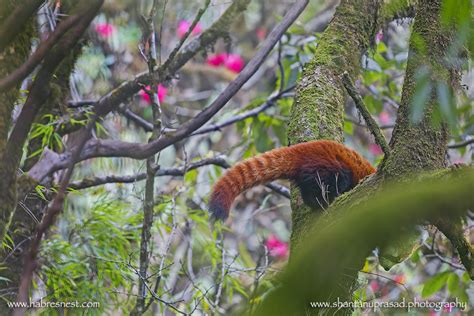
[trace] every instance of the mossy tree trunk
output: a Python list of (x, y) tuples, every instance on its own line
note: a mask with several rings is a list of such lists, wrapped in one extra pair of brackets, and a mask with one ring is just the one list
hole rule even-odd
[[(343, 142), (344, 110), (346, 94), (340, 78), (345, 70), (354, 78), (359, 73), (361, 56), (367, 51), (377, 29), (381, 5), (381, 1), (373, 0), (359, 0), (353, 1), (343, 0), (338, 7), (333, 19), (323, 34), (319, 42), (313, 59), (305, 66), (301, 80), (298, 82), (295, 100), (292, 108), (289, 126), (289, 145), (319, 139), (329, 139)], [(309, 228), (317, 213), (304, 205), (297, 189), (292, 188), (292, 197), (291, 201), (293, 230), (291, 238), (292, 252), (297, 250), (298, 244)]]
[[(336, 209), (340, 210), (337, 216), (344, 216), (347, 211), (365, 199), (369, 199), (388, 179), (404, 180), (406, 175), (426, 171), (438, 170), (446, 167), (446, 156), (448, 133), (445, 124), (433, 124), (432, 119), (437, 100), (436, 94), (432, 93), (426, 102), (419, 123), (411, 122), (412, 102), (415, 92), (416, 81), (415, 74), (423, 68), (429, 68), (432, 82), (444, 81), (453, 91), (460, 86), (459, 69), (453, 68), (446, 61), (449, 48), (454, 39), (455, 30), (446, 31), (440, 24), (441, 0), (419, 0), (410, 45), (409, 55), (401, 102), (394, 132), (390, 143), (391, 151), (390, 157), (380, 165), (377, 173), (349, 192), (341, 196), (327, 209), (328, 213)], [(353, 79), (359, 73), (361, 56), (366, 51), (382, 20), (382, 15), (394, 8), (387, 10), (375, 1), (341, 1), (334, 18), (318, 43), (314, 58), (304, 70), (302, 78), (299, 82), (289, 127), (289, 144), (318, 139), (331, 139), (343, 142), (343, 112), (346, 95), (340, 80), (341, 74), (346, 70)], [(293, 229), (291, 241), (293, 254), (303, 241), (309, 229), (320, 229), (329, 224), (328, 219), (335, 216), (317, 216), (321, 213), (304, 206), (297, 190), (292, 190), (292, 209)], [(351, 288), (357, 278), (358, 271), (339, 271), (347, 275), (343, 285), (347, 288), (347, 297), (340, 300), (351, 301)], [(328, 290), (328, 301), (335, 299)], [(458, 223), (446, 226), (459, 227)], [(473, 250), (464, 248), (469, 254)], [(400, 0), (401, 4), (409, 2)]]

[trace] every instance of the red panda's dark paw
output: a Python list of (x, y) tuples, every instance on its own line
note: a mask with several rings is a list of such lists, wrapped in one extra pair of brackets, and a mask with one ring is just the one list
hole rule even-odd
[(210, 201), (212, 202), (209, 203), (209, 210), (211, 218), (213, 221), (218, 220), (224, 221), (228, 216), (228, 210), (219, 203)]

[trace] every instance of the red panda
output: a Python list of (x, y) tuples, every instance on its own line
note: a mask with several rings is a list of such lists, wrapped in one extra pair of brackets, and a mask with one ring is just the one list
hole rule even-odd
[(209, 211), (215, 219), (227, 219), (232, 203), (239, 194), (252, 187), (279, 179), (288, 179), (294, 182), (301, 192), (304, 203), (311, 207), (320, 208), (332, 201), (337, 196), (353, 188), (365, 177), (377, 171), (366, 159), (353, 150), (335, 141), (323, 140), (318, 140), (275, 149), (243, 161), (230, 168), (214, 185), (209, 202)]

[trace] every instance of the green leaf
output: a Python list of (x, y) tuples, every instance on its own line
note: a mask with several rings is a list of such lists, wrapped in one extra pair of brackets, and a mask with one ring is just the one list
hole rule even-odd
[(413, 96), (411, 107), (411, 120), (416, 123), (421, 121), (424, 112), (425, 106), (427, 102), (432, 91), (432, 86), (429, 74), (427, 70), (420, 69), (420, 74), (416, 76), (416, 83), (415, 92)]
[(187, 171), (184, 176), (184, 181), (188, 183), (193, 183), (196, 179), (198, 174), (197, 169), (195, 169), (193, 170)]
[(425, 298), (430, 296), (437, 292), (445, 285), (450, 274), (450, 273), (451, 272), (447, 271), (436, 275), (430, 279), (426, 282), (425, 283), (422, 292), (422, 297)]
[(451, 274), (450, 272), (447, 282), (447, 286), (449, 293), (453, 295), (458, 292), (458, 290), (460, 282), (459, 276), (456, 273), (452, 272)]
[(437, 90), (438, 102), (439, 102), (440, 110), (444, 118), (452, 129), (456, 126), (456, 120), (455, 109), (453, 108), (452, 95), (450, 90), (448, 86), (445, 82), (438, 82), (436, 86)]
[(354, 128), (353, 123), (348, 121), (344, 121), (344, 132), (349, 135), (353, 135)]
[(255, 123), (252, 129), (252, 136), (256, 149), (260, 152), (264, 152), (269, 150), (273, 148), (273, 145), (271, 140), (267, 132), (267, 127), (261, 122), (255, 119)]

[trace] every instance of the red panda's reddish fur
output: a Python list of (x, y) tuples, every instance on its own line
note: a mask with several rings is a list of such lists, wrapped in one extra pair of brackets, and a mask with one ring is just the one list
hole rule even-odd
[(272, 150), (241, 162), (229, 169), (214, 185), (209, 202), (209, 210), (215, 218), (224, 219), (228, 217), (231, 205), (236, 197), (242, 192), (254, 186), (279, 179), (286, 179), (293, 180), (298, 186), (302, 192), (303, 198), (307, 203), (314, 207), (317, 196), (312, 196), (316, 186), (322, 182), (332, 183), (333, 187), (332, 198), (353, 188), (360, 180), (377, 170), (364, 158), (356, 152), (337, 142), (326, 140), (319, 140), (295, 145)]

